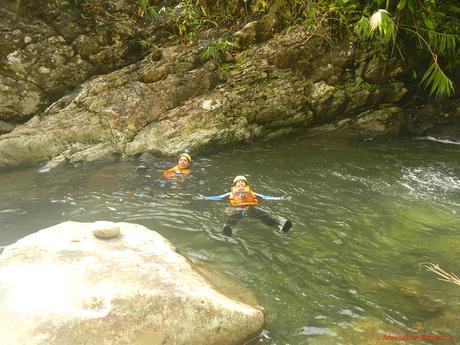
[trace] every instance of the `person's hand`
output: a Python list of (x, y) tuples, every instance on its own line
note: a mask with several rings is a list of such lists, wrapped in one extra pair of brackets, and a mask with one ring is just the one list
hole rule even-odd
[(283, 195), (282, 197), (281, 195), (281, 200), (290, 200), (293, 198), (289, 195)]
[(205, 196), (201, 194), (197, 194), (197, 195), (193, 197), (193, 199), (198, 200), (204, 200), (205, 198)]

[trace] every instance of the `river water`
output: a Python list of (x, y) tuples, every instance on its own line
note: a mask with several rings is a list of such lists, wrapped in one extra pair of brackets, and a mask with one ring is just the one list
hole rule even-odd
[[(5, 246), (34, 231), (68, 220), (88, 222), (99, 220), (132, 222), (144, 225), (158, 232), (175, 244), (179, 252), (225, 274), (251, 291), (267, 312), (267, 324), (257, 344), (383, 344), (398, 343), (387, 336), (443, 336), (443, 343), (460, 343), (460, 286), (438, 280), (436, 275), (423, 269), (421, 263), (438, 263), (444, 270), (460, 274), (460, 144), (453, 142), (438, 142), (429, 139), (392, 138), (365, 141), (335, 138), (292, 138), (284, 141), (238, 146), (213, 153), (194, 155), (193, 174), (181, 183), (162, 186), (160, 172), (176, 163), (170, 159), (148, 159), (140, 169), (140, 160), (86, 164), (74, 167), (61, 167), (40, 174), (39, 167), (0, 173), (0, 246)], [(255, 219), (242, 219), (235, 228), (233, 238), (222, 237), (220, 229), (225, 220), (226, 202), (195, 200), (196, 194), (215, 195), (227, 192), (234, 176), (245, 174), (256, 193), (278, 196), (288, 194), (291, 200), (263, 202), (264, 208), (275, 217), (281, 216), (291, 219), (294, 225), (290, 234), (280, 234)]]

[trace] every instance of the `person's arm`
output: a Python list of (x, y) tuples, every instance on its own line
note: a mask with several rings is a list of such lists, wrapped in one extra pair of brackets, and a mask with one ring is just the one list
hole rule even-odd
[(254, 196), (255, 195), (259, 198), (263, 200), (282, 200), (290, 198), (287, 196), (283, 196), (279, 197), (264, 195), (257, 193), (254, 192)]
[(203, 200), (210, 200), (215, 201), (222, 200), (227, 197), (232, 193), (229, 192), (224, 194), (216, 196), (204, 196), (200, 195), (200, 198)]

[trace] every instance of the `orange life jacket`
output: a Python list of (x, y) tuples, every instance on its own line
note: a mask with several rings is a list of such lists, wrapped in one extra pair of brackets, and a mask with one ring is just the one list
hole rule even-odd
[(229, 199), (231, 205), (237, 207), (242, 206), (246, 206), (259, 205), (258, 199), (257, 199), (255, 195), (249, 187), (247, 185), (242, 191), (239, 189), (235, 187), (233, 187), (230, 194)]
[(163, 176), (166, 178), (170, 178), (174, 176), (181, 175), (188, 175), (191, 171), (190, 169), (186, 168), (187, 169), (182, 169), (177, 165), (163, 172)]

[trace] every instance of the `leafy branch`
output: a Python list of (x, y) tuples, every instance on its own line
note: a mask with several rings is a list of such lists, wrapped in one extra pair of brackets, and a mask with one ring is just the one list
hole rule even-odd
[[(426, 87), (430, 87), (430, 95), (435, 94), (436, 97), (447, 97), (454, 93), (454, 88), (453, 83), (446, 75), (441, 68), (438, 63), (438, 57), (431, 48), (429, 44), (422, 35), (421, 36), (418, 32), (407, 27), (400, 27), (405, 30), (413, 33), (424, 43), (428, 50), (431, 55), (432, 63), (428, 69), (423, 76), (421, 80), (420, 84), (424, 83)], [(448, 48), (452, 49), (451, 47)], [(455, 40), (454, 43), (455, 46)]]

